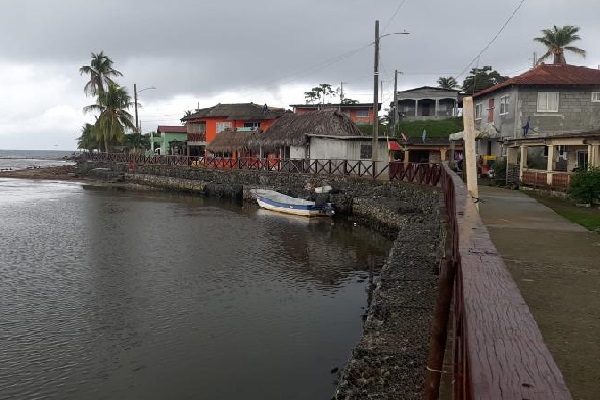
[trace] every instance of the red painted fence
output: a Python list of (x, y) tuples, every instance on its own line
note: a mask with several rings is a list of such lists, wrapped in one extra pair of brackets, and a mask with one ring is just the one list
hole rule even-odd
[(378, 162), (376, 170), (372, 161), (366, 160), (316, 159), (242, 158), (202, 157), (164, 155), (145, 156), (145, 155), (117, 153), (85, 153), (84, 157), (91, 161), (125, 163), (133, 166), (137, 164), (181, 166), (203, 167), (207, 168), (252, 170), (264, 172), (303, 173), (323, 175), (334, 175), (366, 177), (395, 180), (425, 184), (436, 186), (439, 184), (442, 169), (440, 164), (426, 163)]

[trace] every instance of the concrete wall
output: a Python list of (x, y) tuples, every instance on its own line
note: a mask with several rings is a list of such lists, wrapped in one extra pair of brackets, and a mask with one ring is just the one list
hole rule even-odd
[[(310, 137), (310, 159), (317, 159), (361, 160), (361, 145), (372, 145), (372, 139), (367, 137), (363, 140), (347, 140), (330, 138)], [(378, 140), (378, 150), (377, 159), (380, 161), (386, 161), (390, 158), (386, 140)], [(362, 160), (371, 161), (370, 157)]]
[[(532, 129), (529, 133), (529, 137), (533, 134), (548, 135), (559, 133), (592, 131), (600, 128), (600, 102), (591, 102), (591, 91), (600, 92), (600, 85), (594, 87), (569, 89), (562, 87), (546, 87), (542, 90), (527, 88), (521, 88), (518, 93), (522, 103), (522, 116), (523, 126), (530, 116), (530, 125)], [(558, 112), (537, 112), (537, 100), (538, 92), (559, 92), (559, 99)]]
[[(517, 90), (512, 88), (505, 88), (505, 89), (474, 99), (474, 106), (481, 104), (482, 111), (481, 118), (475, 119), (475, 128), (480, 129), (483, 123), (491, 123), (499, 132), (498, 136), (501, 138), (506, 137), (513, 137), (521, 131), (521, 126), (519, 118), (519, 94)], [(503, 96), (508, 96), (508, 113), (500, 114), (500, 101)], [(494, 99), (494, 107), (490, 110), (489, 103), (489, 99)], [(492, 116), (492, 122), (490, 122), (490, 113)]]
[[(530, 117), (530, 129), (527, 137), (538, 135), (543, 136), (561, 133), (582, 132), (600, 129), (600, 102), (591, 102), (591, 92), (600, 92), (600, 85), (580, 88), (572, 88), (563, 86), (531, 87), (522, 86), (503, 89), (474, 99), (474, 106), (481, 104), (482, 108), (481, 118), (476, 120), (476, 129), (480, 128), (483, 123), (491, 123), (500, 131), (499, 137), (523, 138), (523, 127)], [(559, 92), (559, 103), (558, 112), (537, 112), (538, 92)], [(509, 105), (507, 114), (500, 115), (500, 101), (503, 96), (508, 96)], [(494, 109), (489, 109), (489, 101), (494, 98)], [(493, 114), (492, 123), (488, 115)]]

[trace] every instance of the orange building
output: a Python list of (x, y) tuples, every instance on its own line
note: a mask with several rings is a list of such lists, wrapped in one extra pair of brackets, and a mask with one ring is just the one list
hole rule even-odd
[[(300, 114), (320, 109), (327, 109), (332, 108), (337, 109), (348, 116), (352, 121), (358, 125), (369, 125), (373, 124), (374, 118), (373, 107), (373, 103), (358, 103), (354, 104), (298, 104), (290, 105), (293, 109), (294, 113)], [(381, 110), (381, 104), (378, 104), (378, 110)]]
[(181, 119), (186, 124), (188, 136), (188, 146), (191, 150), (191, 155), (203, 155), (206, 147), (215, 137), (217, 133), (227, 130), (236, 131), (264, 131), (278, 118), (287, 111), (282, 108), (277, 108), (251, 103), (223, 104), (220, 103), (212, 107), (196, 110), (196, 112)]

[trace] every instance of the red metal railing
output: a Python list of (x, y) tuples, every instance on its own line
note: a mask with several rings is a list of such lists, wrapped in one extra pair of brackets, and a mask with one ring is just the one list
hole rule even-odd
[(83, 156), (89, 160), (97, 162), (114, 162), (118, 163), (160, 165), (202, 167), (220, 169), (237, 169), (269, 172), (302, 173), (322, 175), (335, 175), (380, 178), (387, 177), (391, 180), (396, 180), (438, 186), (442, 169), (440, 164), (426, 163), (378, 162), (375, 169), (373, 161), (363, 160), (317, 159), (295, 159), (261, 158), (249, 157), (243, 158), (201, 157), (174, 155), (156, 155), (150, 156), (120, 153), (87, 153)]

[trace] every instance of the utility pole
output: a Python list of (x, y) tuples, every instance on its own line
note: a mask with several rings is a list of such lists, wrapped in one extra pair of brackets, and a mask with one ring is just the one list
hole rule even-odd
[(397, 87), (398, 79), (398, 75), (399, 71), (395, 69), (394, 90), (394, 108), (393, 129), (393, 135), (395, 138), (396, 134), (396, 128), (398, 124), (399, 120), (398, 103), (398, 91)]
[(533, 67), (535, 68), (537, 64), (537, 54), (535, 51), (533, 54)]
[(344, 98), (344, 94), (343, 87), (344, 81), (340, 82), (340, 99), (339, 110), (341, 113), (341, 108)]
[(375, 22), (375, 43), (374, 66), (374, 84), (373, 107), (373, 119), (374, 117), (373, 126), (372, 149), (373, 174), (375, 175), (376, 173), (377, 151), (378, 147), (378, 105), (379, 73), (379, 39), (380, 41), (379, 32), (379, 22), (377, 19)]
[(137, 91), (137, 87), (135, 83), (134, 84), (134, 100), (135, 118), (135, 122), (136, 132), (138, 135), (140, 134), (138, 118), (138, 110)]

